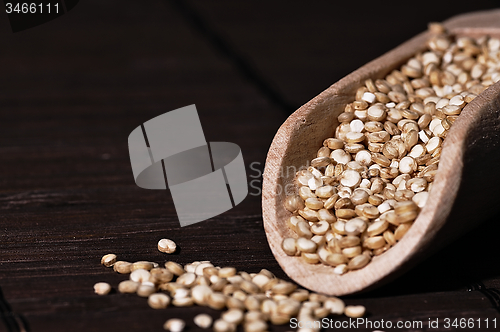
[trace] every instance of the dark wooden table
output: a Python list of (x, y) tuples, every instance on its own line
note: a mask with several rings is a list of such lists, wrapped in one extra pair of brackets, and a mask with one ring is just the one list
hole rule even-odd
[[(92, 286), (102, 280), (115, 286), (127, 277), (99, 265), (102, 254), (115, 253), (125, 261), (149, 260), (161, 263), (171, 259), (183, 264), (196, 260), (209, 260), (219, 266), (233, 266), (254, 273), (265, 267), (282, 278), (287, 278), (270, 253), (262, 224), (259, 186), (267, 150), (280, 124), (296, 108), (345, 75), (426, 28), (428, 21), (439, 21), (461, 12), (492, 8), (497, 2), (469, 3), (467, 7), (430, 1), (391, 4), (347, 2), (343, 7), (332, 1), (149, 1), (82, 1), (71, 11), (60, 18), (36, 28), (13, 34), (4, 15), (0, 15), (0, 175), (0, 299), (1, 331), (162, 331), (162, 322), (171, 317), (185, 318), (191, 331), (196, 330), (191, 318), (203, 311), (216, 317), (221, 313), (201, 307), (150, 310), (144, 298), (116, 293), (106, 296), (94, 295)], [(212, 219), (184, 228), (179, 226), (169, 191), (142, 190), (133, 182), (126, 137), (136, 126), (162, 113), (192, 104), (197, 106), (207, 141), (236, 142), (242, 149), (249, 179), (253, 181), (248, 198), (235, 208)], [(394, 282), (372, 292), (344, 298), (347, 303), (366, 305), (368, 318), (373, 321), (422, 321), (425, 331), (447, 331), (443, 319), (470, 318), (490, 321), (489, 332), (495, 318), (500, 326), (500, 259), (498, 255), (499, 213), (462, 239), (447, 247)], [(166, 237), (175, 240), (182, 249), (171, 257), (156, 250), (157, 240)], [(439, 328), (429, 328), (429, 320), (440, 319)], [(273, 326), (272, 331), (284, 331), (290, 328)]]

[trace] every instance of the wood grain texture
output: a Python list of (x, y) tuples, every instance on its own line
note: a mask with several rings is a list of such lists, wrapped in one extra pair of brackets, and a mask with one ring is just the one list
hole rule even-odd
[(187, 0), (199, 14), (204, 16), (219, 33), (254, 66), (257, 71), (263, 76), (294, 105), (301, 106), (332, 84), (361, 66), (399, 45), (425, 29), (428, 22), (441, 21), (456, 15), (481, 9), (499, 7), (497, 2), (489, 0), (480, 3), (464, 2), (457, 6), (446, 6), (430, 0), (421, 0), (417, 6), (410, 2), (390, 1), (383, 3), (364, 1), (361, 7), (359, 2), (345, 1), (341, 3), (329, 1), (315, 1), (306, 4), (301, 1), (277, 1), (255, 0), (250, 3), (232, 2), (225, 0)]
[[(286, 279), (269, 250), (261, 222), (260, 199), (254, 187), (245, 201), (236, 208), (211, 220), (180, 229), (169, 191), (143, 190), (134, 184), (128, 153), (127, 137), (136, 126), (160, 114), (192, 103), (196, 103), (207, 141), (232, 141), (241, 147), (248, 175), (257, 176), (251, 165), (262, 170), (268, 145), (284, 116), (234, 71), (230, 63), (218, 56), (205, 41), (192, 32), (179, 15), (166, 3), (145, 4), (117, 1), (106, 2), (84, 1), (64, 17), (18, 35), (2, 29), (1, 38), (8, 46), (1, 55), (0, 77), (2, 114), (0, 141), (1, 175), (0, 285), (3, 292), (2, 297), (11, 306), (0, 314), (8, 322), (13, 314), (24, 317), (30, 331), (161, 331), (164, 320), (180, 315), (193, 330), (192, 318), (197, 311), (217, 312), (199, 308), (189, 311), (178, 309), (156, 311), (149, 308), (145, 299), (115, 293), (106, 298), (95, 295), (91, 286), (100, 281), (107, 281), (116, 289), (118, 282), (127, 278), (101, 266), (99, 257), (112, 251), (125, 260), (152, 260), (162, 263), (170, 259), (183, 264), (206, 259), (223, 266), (229, 265), (256, 272), (265, 267)], [(176, 255), (168, 256), (156, 250), (157, 241), (165, 236), (175, 240), (181, 249)], [(0, 331), (18, 331), (9, 323), (0, 322)]]
[[(383, 77), (392, 70), (398, 67), (410, 57), (424, 48), (429, 34), (424, 32), (377, 59), (367, 64), (333, 85), (291, 115), (276, 134), (267, 157), (263, 189), (263, 216), (267, 237), (274, 254), (281, 266), (292, 279), (307, 288), (333, 295), (344, 295), (375, 288), (392, 280), (469, 229), (477, 226), (477, 221), (493, 211), (498, 211), (496, 191), (500, 184), (499, 176), (480, 170), (485, 168), (494, 169), (500, 167), (500, 140), (498, 134), (500, 127), (500, 84), (493, 85), (464, 109), (461, 117), (455, 123), (445, 141), (438, 173), (427, 203), (410, 230), (401, 241), (384, 254), (373, 258), (371, 263), (362, 269), (339, 275), (333, 274), (332, 268), (322, 264), (310, 265), (295, 257), (287, 256), (281, 248), (282, 239), (293, 235), (284, 222), (290, 214), (283, 206), (285, 195), (281, 189), (291, 185), (294, 178), (294, 172), (282, 172), (290, 166), (297, 170), (311, 160), (325, 138), (332, 137), (337, 123), (336, 119), (343, 110), (346, 103), (353, 101), (356, 88), (368, 78), (374, 79)], [(500, 37), (500, 10), (460, 16), (446, 21), (445, 25), (452, 34), (476, 35), (487, 34)], [(483, 191), (485, 195), (476, 199), (476, 193)], [(450, 225), (443, 230), (446, 223)], [(472, 201), (477, 204), (469, 205)]]

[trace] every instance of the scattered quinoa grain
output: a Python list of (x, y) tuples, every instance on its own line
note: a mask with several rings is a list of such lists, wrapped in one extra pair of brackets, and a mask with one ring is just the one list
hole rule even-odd
[(170, 302), (170, 298), (165, 294), (161, 293), (154, 293), (149, 295), (148, 300), (148, 304), (151, 308), (156, 309), (162, 309), (167, 308)]
[(360, 305), (354, 306), (350, 305), (345, 307), (344, 312), (347, 317), (354, 318), (359, 318), (364, 316), (365, 312), (365, 307)]
[(104, 295), (108, 294), (111, 290), (111, 286), (107, 283), (103, 282), (99, 282), (94, 285), (94, 292), (99, 295)]
[(185, 322), (183, 320), (175, 318), (171, 319), (170, 319), (165, 322), (163, 328), (168, 331), (173, 332), (181, 332), (183, 331), (185, 326)]
[(236, 325), (233, 323), (228, 322), (222, 319), (219, 319), (214, 322), (213, 327), (214, 332), (235, 332), (236, 330)]
[(139, 283), (131, 280), (127, 280), (120, 282), (118, 286), (118, 291), (121, 293), (136, 293), (138, 286), (139, 288)]
[(199, 315), (195, 316), (193, 320), (195, 324), (199, 327), (203, 329), (208, 329), (210, 326), (211, 328), (212, 322), (213, 320), (211, 316), (207, 314), (197, 314)]
[(127, 262), (123, 261), (116, 261), (113, 266), (114, 271), (119, 273), (122, 274), (126, 274), (131, 273), (131, 271), (132, 263)]
[(158, 243), (158, 249), (161, 253), (162, 252), (170, 254), (174, 253), (176, 250), (177, 246), (175, 242), (169, 239), (160, 239)]
[(101, 260), (101, 264), (107, 267), (111, 267), (115, 264), (117, 257), (115, 254), (107, 254), (103, 256)]

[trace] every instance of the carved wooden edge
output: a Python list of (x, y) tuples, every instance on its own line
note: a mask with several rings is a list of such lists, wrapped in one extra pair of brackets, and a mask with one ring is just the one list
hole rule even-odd
[[(467, 106), (450, 131), (443, 149), (440, 167), (428, 203), (421, 212), (414, 225), (402, 240), (387, 252), (373, 259), (365, 268), (340, 276), (333, 274), (331, 266), (305, 264), (295, 257), (286, 256), (281, 248), (282, 238), (293, 235), (285, 225), (285, 218), (290, 215), (283, 207), (284, 188), (293, 181), (293, 174), (286, 174), (286, 167), (293, 166), (297, 169), (312, 158), (324, 139), (333, 135), (337, 116), (343, 111), (345, 104), (353, 100), (356, 89), (368, 78), (380, 78), (399, 66), (416, 53), (424, 48), (425, 42), (430, 36), (429, 32), (424, 32), (355, 71), (331, 86), (291, 115), (279, 129), (273, 141), (268, 154), (265, 166), (262, 198), (264, 225), (269, 243), (273, 253), (282, 268), (291, 278), (308, 289), (332, 295), (343, 295), (370, 289), (390, 280), (410, 267), (412, 262), (422, 258), (429, 253), (428, 248), (434, 237), (446, 220), (460, 184), (460, 172), (462, 164), (463, 138), (473, 125), (477, 112), (481, 111), (481, 104), (500, 92), (498, 83)], [(462, 35), (500, 34), (500, 9), (490, 12), (481, 12), (454, 17), (444, 23), (450, 32)]]

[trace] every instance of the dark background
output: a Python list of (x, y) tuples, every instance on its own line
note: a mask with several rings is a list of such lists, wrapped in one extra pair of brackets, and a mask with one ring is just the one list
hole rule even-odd
[[(100, 257), (107, 253), (115, 253), (123, 260), (176, 261), (183, 264), (196, 260), (211, 260), (215, 265), (236, 267), (253, 273), (265, 267), (280, 277), (287, 278), (271, 255), (262, 225), (260, 197), (254, 187), (243, 203), (218, 217), (180, 229), (169, 192), (146, 190), (135, 187), (129, 162), (127, 136), (138, 125), (162, 113), (191, 104), (197, 106), (207, 141), (230, 141), (242, 148), (249, 179), (258, 186), (267, 150), (277, 129), (290, 113), (348, 73), (426, 29), (428, 21), (441, 21), (457, 14), (497, 7), (498, 1), (469, 1), (466, 5), (432, 1), (405, 2), (303, 1), (111, 1), (83, 0), (69, 12), (52, 22), (14, 34), (4, 13), (0, 14), (0, 189), (0, 331), (162, 331), (163, 321), (173, 317), (184, 317), (191, 331), (197, 330), (191, 320), (198, 312), (207, 312), (218, 318), (219, 312), (198, 307), (150, 310), (144, 298), (116, 293), (103, 297), (93, 294), (93, 283), (106, 280), (114, 287), (126, 277), (100, 265)], [(443, 318), (481, 318), (500, 323), (500, 264), (498, 254), (499, 214), (389, 285), (372, 292), (344, 298), (348, 304), (365, 304), (369, 320), (423, 320), (426, 331), (428, 319), (441, 318), (439, 331), (444, 331)], [(172, 238), (182, 249), (170, 257), (157, 251), (156, 244), (160, 238)], [(286, 331), (287, 327), (272, 327), (272, 331)]]

